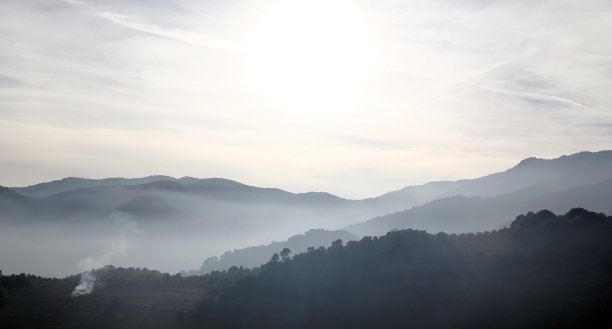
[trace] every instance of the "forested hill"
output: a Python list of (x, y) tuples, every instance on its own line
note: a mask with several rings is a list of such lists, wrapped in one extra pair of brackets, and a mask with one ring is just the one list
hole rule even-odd
[(242, 279), (219, 295), (205, 296), (193, 319), (198, 327), (209, 328), (552, 328), (596, 328), (612, 326), (612, 314), (608, 311), (612, 301), (612, 217), (574, 208), (562, 217), (547, 211), (518, 216), (509, 228), (487, 233), (456, 235), (439, 234), (434, 235), (412, 230), (393, 231), (382, 237), (366, 238), (343, 245), (338, 240), (331, 247), (312, 250), (285, 261), (271, 262), (262, 267), (259, 274)]
[(545, 210), (516, 217), (509, 228), (487, 233), (452, 235), (441, 233), (434, 235), (414, 230), (393, 231), (381, 237), (368, 237), (344, 244), (338, 239), (328, 248), (321, 247), (292, 257), (285, 254), (254, 270), (235, 267), (201, 276), (183, 277), (145, 269), (105, 267), (91, 272), (97, 278), (92, 294), (71, 298), (71, 292), (80, 281), (79, 275), (61, 279), (47, 279), (24, 275), (0, 276), (0, 328), (271, 328), (580, 328), (611, 328), (612, 314), (608, 309), (612, 303), (612, 217), (580, 209), (574, 209), (559, 217)]
[(209, 273), (212, 271), (219, 271), (226, 270), (234, 266), (240, 266), (248, 268), (258, 267), (267, 262), (273, 254), (287, 248), (295, 254), (304, 252), (309, 248), (315, 248), (321, 246), (327, 246), (333, 241), (339, 239), (346, 241), (357, 240), (358, 237), (345, 231), (339, 230), (330, 231), (321, 229), (312, 229), (303, 234), (295, 235), (285, 241), (275, 242), (269, 244), (228, 251), (223, 254), (219, 257), (210, 257), (205, 260), (199, 270), (180, 273), (184, 276), (200, 275)]

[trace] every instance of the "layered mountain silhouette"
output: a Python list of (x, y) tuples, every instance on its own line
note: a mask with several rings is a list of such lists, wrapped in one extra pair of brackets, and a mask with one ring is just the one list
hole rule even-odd
[[(135, 257), (145, 265), (165, 259), (176, 265), (161, 270), (173, 271), (193, 267), (207, 257), (221, 254), (225, 251), (267, 244), (316, 228), (332, 230), (343, 229), (358, 236), (381, 235), (393, 229), (411, 228), (452, 233), (485, 231), (501, 227), (515, 214), (545, 208), (562, 213), (574, 207), (582, 207), (608, 213), (612, 213), (612, 151), (583, 152), (548, 160), (529, 157), (508, 170), (479, 178), (429, 183), (417, 186), (411, 186), (376, 197), (360, 200), (348, 200), (325, 192), (293, 193), (279, 189), (257, 187), (222, 178), (201, 179), (189, 177), (152, 176), (132, 179), (124, 178), (90, 179), (72, 177), (25, 187), (0, 188), (0, 225), (7, 236), (0, 247), (10, 249), (17, 236), (32, 231), (48, 239), (68, 241), (85, 238), (92, 245), (78, 249), (71, 249), (67, 246), (61, 251), (67, 255), (64, 265), (52, 264), (57, 268), (93, 258), (92, 254), (117, 254), (122, 258)], [(44, 253), (28, 245), (32, 250), (27, 257), (42, 257), (29, 262), (43, 264)], [(148, 254), (152, 247), (158, 254), (157, 259)], [(163, 245), (172, 245), (172, 249), (164, 249)]]
[[(5, 271), (25, 265), (38, 267), (30, 271), (48, 275), (65, 275), (79, 270), (79, 266), (109, 262), (127, 266), (155, 267), (174, 272), (195, 268), (205, 257), (217, 255), (229, 250), (280, 241), (315, 227), (333, 228), (351, 223), (353, 218), (367, 219), (377, 213), (362, 214), (355, 201), (347, 200), (325, 193), (292, 193), (278, 189), (253, 187), (226, 179), (173, 178), (165, 176), (153, 176), (140, 179), (112, 179), (96, 180), (72, 178), (31, 187), (0, 190), (0, 255)], [(16, 259), (10, 251), (15, 249), (29, 250)], [(27, 243), (33, 236), (39, 241), (40, 247)], [(260, 264), (264, 261), (257, 260), (244, 265)], [(63, 257), (55, 257), (59, 252)]]
[(292, 254), (297, 254), (306, 252), (308, 248), (328, 247), (334, 241), (339, 239), (345, 241), (357, 240), (357, 236), (342, 230), (331, 231), (320, 229), (313, 229), (301, 234), (292, 236), (288, 240), (264, 245), (229, 251), (218, 257), (210, 257), (205, 260), (200, 269), (182, 273), (183, 276), (198, 275), (208, 274), (212, 271), (221, 271), (226, 270), (234, 266), (242, 266), (248, 268), (252, 268), (260, 266), (270, 260), (270, 256), (275, 253), (279, 253), (285, 248), (289, 248)]
[[(229, 218), (241, 207), (227, 207), (233, 204), (253, 208), (252, 217), (257, 215), (257, 207), (269, 206), (269, 218), (276, 217), (274, 211), (289, 211), (300, 208), (316, 210), (337, 207), (350, 203), (350, 201), (325, 193), (292, 193), (278, 189), (253, 187), (229, 180), (216, 178), (206, 179), (185, 178), (177, 179), (165, 176), (151, 176), (146, 178), (128, 179), (117, 178), (97, 180), (72, 178), (21, 188), (4, 189), (0, 197), (4, 204), (16, 211), (21, 210), (20, 220), (34, 221), (39, 218), (47, 221), (57, 218), (62, 220), (92, 218), (109, 215), (115, 212), (122, 212), (138, 219), (177, 217), (195, 218), (205, 220), (205, 216)], [(20, 201), (10, 205), (11, 200)], [(3, 218), (6, 222), (13, 218)], [(239, 217), (246, 218), (242, 212)]]
[(555, 212), (562, 213), (577, 207), (587, 207), (599, 212), (612, 213), (612, 178), (599, 183), (571, 188), (559, 191), (545, 192), (537, 188), (529, 188), (515, 192), (491, 197), (469, 197), (461, 195), (439, 199), (407, 210), (375, 218), (362, 223), (355, 224), (345, 227), (346, 230), (360, 236), (373, 235), (383, 235), (390, 230), (411, 228), (425, 230), (429, 232), (466, 233), (497, 229), (507, 224), (508, 218), (512, 218), (512, 214), (531, 211), (540, 208), (549, 209)]
[[(516, 166), (506, 171), (475, 179), (452, 182), (439, 182), (408, 188), (381, 196), (381, 199), (393, 198), (397, 200), (418, 195), (421, 201), (438, 196), (435, 200), (413, 208), (379, 217), (343, 228), (359, 236), (372, 235), (381, 235), (393, 229), (415, 228), (433, 232), (464, 233), (495, 229), (501, 227), (513, 214), (526, 212), (544, 208), (562, 213), (576, 207), (585, 207), (599, 212), (612, 213), (612, 151), (594, 153), (584, 152), (551, 160), (531, 158), (522, 161)], [(418, 194), (418, 190), (425, 190), (423, 194)]]
[(336, 223), (328, 223), (330, 227), (347, 222), (354, 223), (376, 216), (408, 209), (439, 199), (454, 196), (494, 197), (520, 191), (528, 191), (532, 197), (580, 186), (590, 185), (612, 178), (612, 151), (584, 152), (549, 160), (533, 158), (524, 159), (516, 166), (505, 171), (474, 179), (434, 182), (390, 192), (378, 197), (361, 200), (348, 200), (326, 193), (291, 193), (280, 189), (255, 187), (222, 178), (200, 179), (191, 177), (175, 178), (167, 176), (154, 176), (130, 179), (122, 178), (90, 179), (70, 177), (60, 180), (23, 187), (9, 188), (30, 201), (15, 205), (9, 204), (15, 194), (10, 195), (6, 187), (0, 195), (1, 202), (8, 207), (14, 206), (33, 213), (25, 213), (30, 218), (35, 215), (46, 216), (49, 212), (71, 217), (76, 214), (107, 214), (116, 210), (125, 211), (136, 217), (145, 217), (154, 215), (144, 203), (155, 204), (164, 202), (168, 205), (162, 213), (176, 214), (169, 208), (178, 208), (193, 200), (178, 200), (182, 197), (249, 204), (266, 203), (301, 206), (308, 208), (331, 208), (342, 209), (336, 215)]
[(473, 179), (464, 179), (456, 181), (448, 181), (432, 182), (422, 185), (406, 187), (400, 190), (387, 193), (377, 198), (370, 199), (372, 202), (385, 204), (404, 203), (406, 209), (438, 199), (457, 195), (487, 197), (505, 194), (531, 188), (536, 188), (542, 193), (567, 189), (574, 187), (597, 183), (612, 177), (612, 151), (601, 151), (599, 152), (582, 152), (553, 159), (540, 159), (532, 157), (523, 160), (515, 166), (505, 171)]

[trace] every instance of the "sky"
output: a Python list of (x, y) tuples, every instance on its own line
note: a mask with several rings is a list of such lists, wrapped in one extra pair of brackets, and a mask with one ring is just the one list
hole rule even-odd
[(526, 157), (552, 158), (585, 150), (596, 151), (612, 148), (612, 2), (580, 0), (504, 1), (462, 0), (392, 1), (333, 0), (191, 1), (94, 1), (90, 0), (38, 1), (4, 0), (0, 5), (0, 186), (23, 186), (70, 176), (94, 178), (160, 175), (227, 178), (256, 186), (281, 188), (294, 192), (325, 191), (347, 198), (363, 198), (430, 181), (477, 177), (510, 168)]

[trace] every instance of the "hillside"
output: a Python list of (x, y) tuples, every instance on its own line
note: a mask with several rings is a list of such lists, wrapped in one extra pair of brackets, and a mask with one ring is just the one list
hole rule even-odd
[[(124, 178), (89, 179), (72, 177), (25, 187), (13, 187), (12, 190), (24, 196), (40, 199), (43, 211), (59, 212), (54, 208), (71, 208), (70, 200), (92, 207), (94, 212), (100, 207), (108, 214), (122, 203), (128, 202), (148, 191), (153, 191), (167, 203), (191, 204), (196, 200), (175, 200), (177, 195), (228, 202), (251, 203), (280, 203), (310, 207), (331, 206), (342, 209), (335, 215), (342, 217), (344, 221), (353, 216), (352, 223), (374, 217), (411, 208), (437, 199), (459, 195), (466, 196), (491, 197), (529, 189), (537, 188), (541, 194), (569, 189), (573, 187), (593, 184), (612, 178), (612, 150), (599, 152), (582, 152), (553, 159), (527, 158), (508, 170), (473, 179), (464, 179), (456, 181), (432, 182), (423, 185), (411, 186), (376, 197), (362, 200), (348, 200), (326, 193), (291, 193), (280, 189), (249, 186), (235, 181), (219, 178), (198, 179), (190, 177), (176, 178), (161, 175), (130, 179)], [(97, 205), (107, 199), (113, 200), (115, 195), (120, 196), (120, 201)], [(141, 214), (134, 210), (133, 215), (137, 217)], [(166, 192), (173, 195), (161, 195), (160, 192)], [(68, 206), (61, 205), (68, 202)]]
[[(363, 212), (353, 206), (354, 202), (325, 193), (292, 193), (277, 189), (255, 187), (224, 179), (156, 180), (136, 185), (112, 185), (81, 188), (41, 197), (27, 197), (5, 188), (0, 198), (3, 210), (0, 214), (0, 257), (6, 272), (11, 273), (31, 271), (41, 275), (62, 276), (80, 269), (79, 264), (93, 262), (99, 265), (111, 261), (121, 266), (157, 267), (173, 273), (194, 268), (206, 258), (231, 250), (283, 240), (290, 236), (318, 227), (339, 227), (352, 222), (353, 215)], [(14, 258), (12, 251), (17, 249), (31, 251)], [(59, 253), (64, 256), (52, 262), (47, 261)], [(41, 242), (36, 246), (27, 242), (34, 238)], [(167, 246), (173, 246), (172, 252)]]
[(48, 279), (26, 274), (7, 276), (0, 276), (0, 287), (7, 288), (7, 298), (0, 306), (0, 328), (102, 328), (106, 329), (123, 328), (174, 328), (182, 326), (186, 317), (203, 294), (210, 295), (216, 291), (228, 287), (239, 278), (251, 273), (249, 270), (236, 269), (230, 272), (216, 273), (204, 276), (187, 278), (147, 269), (106, 266), (90, 273), (96, 278), (94, 290), (91, 294), (78, 297), (71, 297), (71, 292), (79, 284), (80, 276), (76, 275), (61, 279)]
[[(323, 192), (293, 193), (275, 188), (256, 187), (221, 178), (202, 179), (187, 177), (152, 176), (133, 179), (116, 178), (100, 179), (71, 178), (20, 188), (0, 190), (0, 257), (7, 273), (31, 272), (60, 277), (81, 269), (80, 264), (93, 263), (101, 265), (111, 261), (120, 266), (154, 267), (174, 273), (195, 267), (208, 257), (220, 255), (226, 251), (264, 245), (316, 228), (331, 230), (344, 229), (359, 236), (384, 234), (392, 228), (411, 228), (451, 232), (480, 231), (500, 227), (517, 213), (546, 208), (562, 213), (573, 207), (585, 207), (599, 211), (609, 211), (610, 197), (608, 181), (612, 172), (612, 151), (584, 152), (549, 160), (530, 158), (505, 171), (479, 178), (447, 182), (434, 182), (388, 193), (380, 197), (361, 200), (348, 200)], [(28, 251), (15, 258), (10, 251), (16, 249)], [(48, 262), (58, 253), (65, 257)], [(36, 246), (27, 242), (33, 239), (41, 242)], [(265, 259), (260, 255), (257, 262)]]
[(321, 248), (299, 255), (288, 261), (268, 263), (254, 276), (241, 279), (218, 296), (205, 297), (195, 314), (195, 323), (202, 328), (487, 328), (608, 328), (612, 323), (612, 317), (608, 311), (612, 296), (612, 217), (574, 208), (562, 217), (547, 211), (518, 216), (509, 228), (484, 234), (452, 235), (442, 234), (433, 235), (413, 230), (393, 231), (380, 238), (367, 237), (358, 242), (351, 242), (344, 246), (339, 241), (327, 249)]
[(478, 197), (456, 196), (443, 198), (403, 211), (371, 219), (362, 223), (354, 224), (343, 229), (359, 236), (374, 235), (382, 235), (393, 229), (403, 229), (410, 228), (424, 230), (433, 233), (439, 232), (458, 233), (476, 232), (498, 228), (504, 225), (513, 214), (526, 212), (544, 208), (559, 213), (566, 212), (572, 208), (583, 207), (600, 212), (612, 213), (612, 178), (594, 184), (574, 187), (564, 190), (550, 192), (547, 187), (531, 187), (516, 192), (490, 197)]
[(0, 301), (0, 326), (8, 328), (30, 327), (95, 328), (372, 328), (608, 328), (612, 322), (608, 309), (612, 299), (612, 217), (580, 209), (573, 209), (564, 215), (558, 216), (546, 210), (519, 216), (506, 228), (492, 232), (458, 235), (441, 233), (433, 235), (413, 230), (392, 231), (381, 237), (369, 237), (343, 244), (343, 240), (336, 240), (327, 248), (321, 247), (281, 260), (270, 261), (260, 268), (252, 270), (235, 267), (201, 276), (182, 277), (151, 270), (107, 266), (90, 273), (97, 279), (90, 295), (70, 298), (70, 293), (80, 281), (78, 274), (62, 279), (48, 279), (25, 275), (0, 276), (0, 293), (5, 287), (6, 295)]
[(357, 236), (341, 230), (333, 231), (329, 231), (321, 229), (314, 229), (302, 234), (293, 236), (285, 241), (279, 242), (274, 242), (270, 244), (228, 251), (218, 257), (210, 257), (205, 260), (199, 270), (180, 273), (185, 276), (208, 274), (212, 271), (219, 271), (226, 270), (233, 266), (243, 266), (247, 268), (251, 268), (260, 266), (270, 260), (270, 256), (281, 251), (285, 248), (289, 248), (293, 254), (303, 253), (309, 248), (316, 248), (330, 245), (332, 241), (340, 239), (344, 241), (356, 240)]
[[(277, 211), (299, 209), (304, 209), (314, 211), (345, 206), (351, 202), (327, 193), (291, 193), (278, 189), (253, 187), (230, 180), (214, 178), (208, 179), (178, 179), (162, 176), (151, 176), (140, 179), (114, 179), (92, 180), (70, 178), (54, 182), (40, 184), (25, 188), (15, 188), (0, 195), (0, 199), (7, 203), (19, 196), (29, 201), (26, 207), (21, 205), (18, 219), (27, 222), (65, 220), (76, 218), (80, 221), (84, 218), (96, 218), (120, 211), (136, 218), (147, 219), (151, 217), (173, 218), (181, 215), (176, 210), (180, 210), (182, 217), (196, 218), (208, 213), (227, 213), (232, 217), (231, 212), (237, 209), (227, 206), (234, 204), (252, 208), (256, 214), (256, 208), (263, 206), (276, 207)], [(0, 220), (9, 222), (13, 219), (0, 215)], [(58, 192), (43, 196), (32, 196), (42, 194), (41, 190), (47, 193)], [(160, 212), (151, 211), (156, 207), (163, 207)]]
[(488, 197), (506, 194), (531, 188), (538, 187), (541, 193), (563, 190), (577, 186), (593, 184), (607, 179), (612, 178), (612, 151), (601, 151), (599, 152), (582, 152), (551, 159), (528, 158), (521, 161), (515, 166), (505, 171), (473, 179), (465, 179), (454, 181), (431, 182), (423, 185), (406, 187), (400, 190), (387, 193), (377, 198), (373, 198), (370, 202), (383, 205), (391, 205), (397, 203), (403, 203), (406, 209), (438, 199), (457, 195), (468, 196)]

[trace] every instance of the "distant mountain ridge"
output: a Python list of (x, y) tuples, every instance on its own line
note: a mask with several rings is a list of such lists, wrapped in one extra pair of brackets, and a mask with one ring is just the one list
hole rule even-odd
[(123, 185), (127, 186), (144, 184), (164, 180), (176, 180), (172, 177), (159, 175), (154, 175), (140, 178), (113, 178), (95, 179), (71, 177), (63, 178), (63, 179), (40, 183), (23, 187), (11, 187), (12, 190), (22, 195), (29, 197), (43, 197), (84, 188)]
[[(542, 183), (555, 184), (558, 189), (568, 188), (572, 186), (589, 184), (612, 177), (612, 151), (584, 152), (567, 155), (552, 159), (543, 159), (532, 157), (524, 159), (515, 166), (505, 171), (496, 173), (473, 179), (463, 179), (455, 181), (434, 181), (422, 185), (408, 186), (402, 189), (386, 193), (378, 197), (368, 198), (364, 200), (403, 200), (407, 202), (419, 195), (419, 202), (427, 202), (440, 197), (456, 195), (475, 196), (489, 196), (511, 192)], [(169, 187), (189, 186), (191, 191), (204, 190), (215, 190), (219, 191), (240, 188), (271, 193), (290, 193), (280, 189), (255, 187), (224, 178), (206, 178), (202, 179), (191, 177), (176, 178), (162, 175), (153, 175), (139, 178), (114, 178), (94, 179), (71, 177), (24, 187), (10, 187), (11, 190), (28, 197), (43, 197), (64, 192), (85, 188), (109, 186), (134, 186), (150, 184)], [(325, 195), (341, 201), (346, 199), (324, 192), (308, 192), (306, 193), (292, 193), (300, 195)]]
[[(343, 229), (358, 236), (383, 234), (394, 228), (416, 228), (430, 231), (473, 232), (498, 228), (514, 214), (545, 208), (558, 212), (567, 211), (569, 206), (609, 212), (612, 204), (610, 184), (607, 180), (612, 179), (612, 151), (583, 152), (548, 160), (527, 157), (509, 170), (473, 179), (429, 183), (390, 192), (375, 198), (349, 200), (324, 192), (292, 193), (281, 189), (256, 187), (221, 178), (200, 179), (191, 177), (150, 176), (141, 178), (118, 178), (98, 179), (70, 178), (24, 187), (0, 189), (0, 232), (4, 231), (6, 236), (0, 235), (0, 249), (10, 250), (16, 242), (16, 234), (42, 230), (46, 239), (79, 239), (91, 234), (89, 250), (74, 250), (67, 247), (61, 253), (76, 253), (79, 261), (108, 248), (105, 244), (114, 243), (141, 250), (136, 253), (143, 266), (153, 267), (142, 258), (154, 250), (174, 265), (162, 269), (170, 272), (193, 268), (206, 257), (220, 254), (224, 251), (271, 243), (316, 228), (331, 230)], [(177, 257), (169, 254), (162, 244), (173, 244), (173, 249), (191, 260), (179, 262)], [(27, 255), (44, 257), (45, 250), (36, 250)], [(53, 268), (65, 268), (71, 264), (55, 264)], [(30, 263), (44, 264), (43, 259), (33, 259)], [(140, 244), (126, 242), (137, 238)], [(152, 257), (148, 262), (157, 262), (159, 258)], [(102, 234), (107, 234), (104, 239), (95, 238)], [(49, 235), (52, 229), (57, 236)], [(78, 261), (65, 258), (74, 264)]]
[(277, 188), (266, 188), (251, 186), (227, 179), (221, 178), (207, 178), (201, 179), (190, 177), (177, 178), (160, 175), (155, 175), (139, 178), (115, 178), (93, 179), (69, 177), (59, 180), (37, 184), (25, 187), (14, 187), (8, 188), (22, 196), (33, 198), (43, 198), (65, 193), (82, 190), (106, 187), (130, 187), (135, 190), (141, 190), (154, 189), (188, 193), (205, 194), (210, 197), (225, 199), (232, 199), (237, 192), (249, 194), (252, 201), (262, 201), (273, 198), (283, 198), (287, 201), (294, 201), (299, 198), (311, 201), (320, 201), (330, 203), (342, 202), (347, 200), (326, 192), (291, 193)]
[(371, 202), (390, 203), (402, 201), (410, 205), (407, 209), (413, 206), (420, 205), (441, 198), (458, 195), (487, 197), (509, 193), (535, 186), (546, 186), (548, 191), (561, 190), (581, 185), (587, 185), (605, 180), (612, 177), (612, 151), (586, 152), (587, 151), (552, 159), (526, 158), (508, 170), (473, 179), (464, 179), (456, 181), (446, 181), (432, 182), (416, 186), (409, 186), (402, 189), (384, 194), (377, 198), (373, 198)]
[[(174, 178), (169, 176), (157, 175), (139, 178), (117, 178), (91, 179), (70, 177), (55, 181), (1, 190), (0, 202), (12, 218), (20, 218), (30, 221), (34, 218), (54, 215), (65, 219), (98, 216), (108, 216), (114, 212), (121, 212), (137, 218), (194, 217), (201, 213), (219, 213), (220, 217), (235, 220), (239, 214), (231, 215), (233, 208), (226, 216), (221, 213), (227, 202), (245, 207), (258, 207), (264, 204), (275, 204), (284, 207), (305, 207), (311, 210), (305, 215), (320, 217), (321, 212), (330, 215), (329, 220), (318, 222), (326, 228), (335, 229), (349, 224), (354, 228), (369, 219), (399, 212), (405, 212), (433, 201), (456, 196), (489, 198), (519, 192), (523, 194), (528, 193), (532, 199), (543, 198), (546, 194), (562, 191), (579, 186), (593, 184), (612, 178), (612, 151), (582, 152), (549, 160), (534, 158), (526, 158), (508, 170), (473, 179), (433, 182), (417, 186), (411, 186), (376, 197), (360, 200), (349, 200), (324, 192), (292, 193), (280, 189), (255, 187), (227, 179), (215, 178), (200, 179), (191, 177)], [(508, 213), (527, 211), (524, 207), (513, 207)], [(600, 205), (591, 203), (587, 205), (576, 204), (600, 210)], [(561, 212), (566, 209), (553, 208)], [(535, 208), (545, 206), (534, 204)], [(467, 225), (464, 230), (473, 228)], [(437, 225), (429, 225), (431, 229)], [(360, 229), (359, 234), (365, 233)]]
[(487, 197), (459, 195), (437, 199), (426, 204), (399, 212), (389, 214), (345, 227), (344, 229), (359, 236), (372, 235), (383, 235), (390, 230), (411, 228), (425, 230), (429, 232), (463, 233), (484, 231), (496, 229), (503, 225), (512, 214), (533, 211), (537, 209), (549, 209), (554, 212), (563, 213), (573, 208), (583, 207), (608, 214), (612, 214), (612, 178), (597, 183), (581, 186), (575, 186), (568, 189), (551, 191), (546, 187), (540, 189), (533, 187), (506, 194)]

